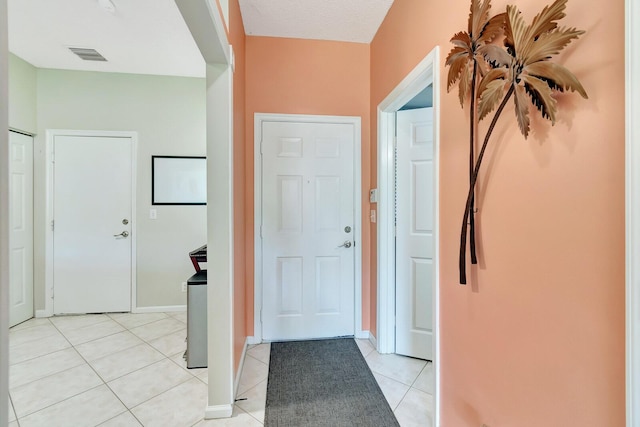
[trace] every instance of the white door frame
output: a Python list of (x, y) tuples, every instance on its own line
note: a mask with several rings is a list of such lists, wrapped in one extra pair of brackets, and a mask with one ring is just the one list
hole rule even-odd
[(131, 196), (131, 311), (136, 312), (137, 304), (136, 293), (136, 251), (137, 229), (136, 203), (137, 175), (137, 132), (124, 131), (65, 130), (59, 129), (48, 129), (46, 133), (46, 196), (45, 235), (45, 309), (36, 311), (36, 317), (48, 317), (53, 316), (54, 309), (53, 304), (54, 279), (53, 274), (53, 241), (54, 233), (51, 226), (54, 219), (54, 171), (53, 167), (54, 153), (54, 137), (61, 136), (98, 137), (130, 138), (132, 142), (131, 165), (132, 171)]
[(640, 192), (640, 126), (640, 122), (636, 119), (640, 113), (640, 52), (640, 6), (636, 0), (626, 0), (626, 53), (625, 57), (626, 69), (626, 191), (626, 389), (627, 427), (640, 427), (640, 408), (637, 404), (640, 399), (640, 261)]
[[(8, 414), (9, 363), (9, 273), (8, 269), (9, 263), (9, 223), (8, 219), (9, 213), (9, 173), (0, 173), (0, 414)], [(7, 0), (0, 0), (0, 171), (8, 171), (9, 162), (8, 137), (8, 61), (9, 61), (7, 20)], [(0, 427), (8, 424), (7, 417), (3, 416), (0, 420)]]
[(440, 139), (439, 135), (440, 129), (440, 69), (439, 49), (437, 45), (389, 94), (377, 107), (378, 117), (378, 226), (377, 230), (378, 266), (377, 344), (379, 353), (395, 353), (395, 281), (394, 180), (394, 148), (396, 113), (399, 109), (431, 83), (433, 84), (434, 132), (434, 237), (435, 245), (434, 260), (433, 299), (434, 303), (433, 316), (435, 387), (435, 400), (434, 425), (439, 426), (440, 410), (439, 400), (440, 378), (440, 337), (439, 310), (440, 306), (439, 277), (439, 152)]
[(254, 255), (254, 336), (249, 338), (249, 343), (254, 344), (262, 342), (262, 326), (261, 317), (263, 284), (262, 277), (262, 240), (260, 234), (260, 227), (262, 215), (262, 173), (261, 150), (262, 124), (266, 122), (326, 123), (351, 124), (354, 128), (354, 213), (355, 269), (354, 284), (355, 288), (354, 309), (354, 333), (357, 338), (368, 338), (369, 334), (362, 331), (362, 237), (361, 160), (361, 118), (345, 116), (327, 116), (292, 114), (279, 114), (255, 113), (254, 120)]

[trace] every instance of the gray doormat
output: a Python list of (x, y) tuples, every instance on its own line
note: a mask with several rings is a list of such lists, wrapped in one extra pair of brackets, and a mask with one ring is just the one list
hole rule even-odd
[(271, 348), (265, 414), (265, 427), (330, 427), (360, 426), (365, 427), (393, 427), (399, 425), (391, 409), (356, 344), (353, 339), (332, 339), (324, 340), (271, 343)]

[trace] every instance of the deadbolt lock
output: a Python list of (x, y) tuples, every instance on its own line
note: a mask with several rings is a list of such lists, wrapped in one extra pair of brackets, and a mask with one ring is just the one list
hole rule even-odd
[(122, 222), (123, 225), (127, 225), (129, 223), (128, 219), (123, 219)]
[(350, 233), (352, 229), (351, 228), (350, 226), (346, 226), (344, 229), (345, 233)]

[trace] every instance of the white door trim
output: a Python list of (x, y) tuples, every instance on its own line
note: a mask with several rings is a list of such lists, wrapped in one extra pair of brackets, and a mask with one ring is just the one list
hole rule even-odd
[(51, 225), (53, 220), (54, 192), (53, 146), (55, 136), (115, 137), (130, 138), (132, 142), (132, 153), (131, 161), (132, 165), (131, 212), (132, 221), (131, 228), (131, 311), (136, 312), (137, 304), (136, 293), (136, 255), (137, 227), (136, 204), (137, 174), (137, 132), (125, 131), (64, 130), (59, 129), (48, 129), (46, 133), (46, 189), (45, 242), (45, 309), (36, 311), (36, 317), (48, 317), (53, 316), (53, 286), (54, 282), (53, 275), (53, 231)]
[[(9, 364), (9, 273), (8, 269), (9, 263), (9, 224), (8, 220), (9, 212), (9, 174), (0, 172), (0, 414), (8, 414)], [(0, 0), (0, 171), (8, 171), (9, 162), (8, 137), (8, 65), (9, 59), (7, 22), (7, 0)], [(0, 426), (8, 425), (7, 419), (0, 420)]]
[(281, 114), (255, 113), (254, 121), (254, 255), (254, 336), (250, 338), (250, 343), (262, 343), (262, 326), (261, 319), (262, 297), (262, 247), (260, 233), (260, 227), (262, 215), (262, 168), (260, 150), (263, 122), (331, 123), (350, 124), (354, 125), (354, 204), (355, 216), (354, 220), (355, 258), (355, 275), (354, 279), (355, 289), (354, 309), (355, 319), (355, 336), (359, 338), (368, 338), (369, 334), (362, 331), (362, 231), (361, 166), (361, 117), (327, 116), (292, 114)]
[(637, 76), (640, 72), (640, 6), (636, 0), (626, 0), (626, 50), (626, 150), (626, 313), (626, 389), (627, 427), (640, 427), (640, 407), (636, 404), (640, 398), (640, 264), (638, 260), (640, 256), (640, 167), (640, 121), (634, 120), (640, 113), (640, 80)]
[(433, 295), (434, 306), (433, 313), (434, 336), (435, 400), (434, 425), (439, 426), (440, 412), (439, 396), (440, 384), (440, 335), (439, 312), (440, 306), (439, 275), (439, 161), (440, 76), (439, 46), (436, 46), (389, 94), (378, 106), (378, 187), (379, 191), (378, 210), (378, 237), (377, 241), (378, 255), (378, 269), (377, 273), (378, 289), (377, 323), (378, 327), (377, 335), (378, 351), (382, 353), (393, 353), (395, 349), (395, 240), (393, 223), (394, 219), (394, 147), (396, 112), (400, 108), (431, 83), (433, 84), (434, 128), (434, 242), (435, 240)]

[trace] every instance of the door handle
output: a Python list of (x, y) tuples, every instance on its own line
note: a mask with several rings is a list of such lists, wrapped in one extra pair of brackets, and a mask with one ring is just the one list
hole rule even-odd
[(123, 232), (119, 234), (115, 234), (114, 237), (123, 237), (125, 238), (129, 236), (129, 233), (127, 231), (123, 231)]
[(352, 245), (351, 241), (348, 240), (346, 241), (341, 245), (337, 247), (339, 248), (343, 247), (347, 248), (350, 248)]

